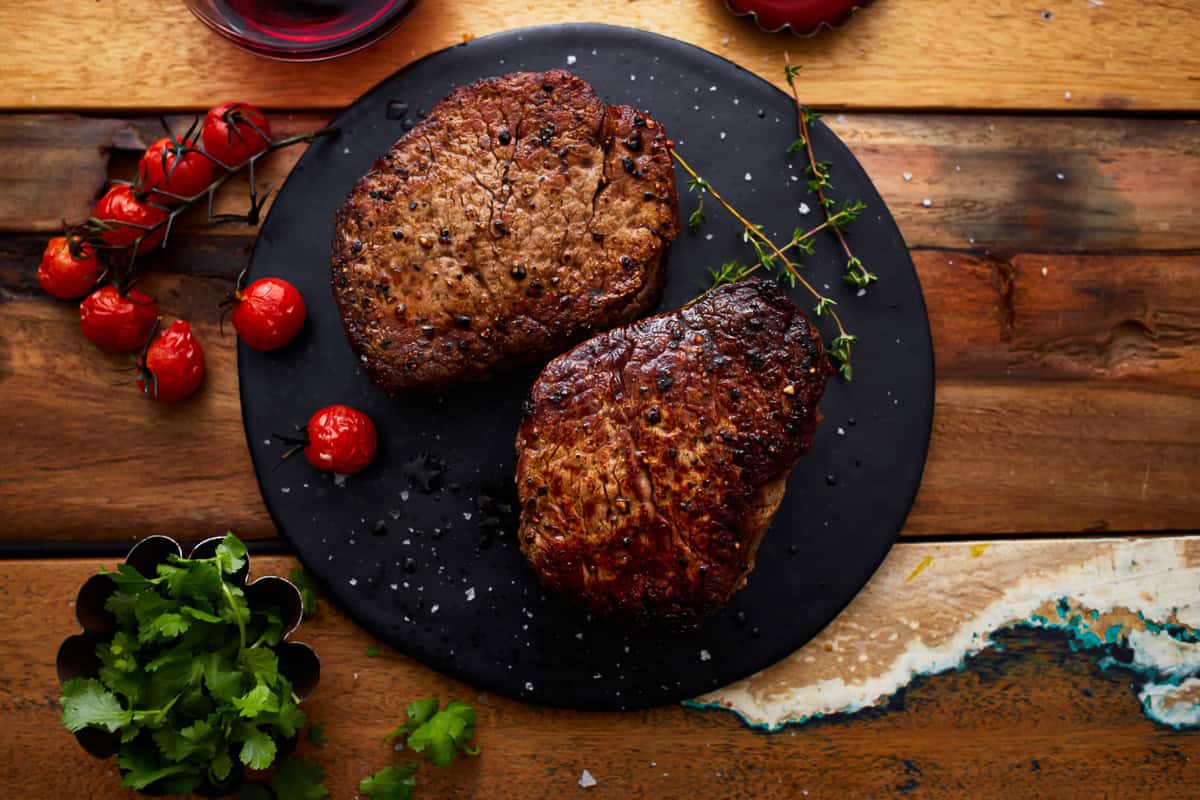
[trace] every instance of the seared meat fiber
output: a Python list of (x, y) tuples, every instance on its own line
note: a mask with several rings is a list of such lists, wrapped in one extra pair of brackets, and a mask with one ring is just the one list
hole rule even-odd
[(332, 266), (332, 287), (349, 340), (373, 379), (390, 392), (483, 380), (510, 366), (542, 362), (594, 332), (632, 320), (656, 303), (663, 282), (665, 250), (680, 229), (674, 175), (663, 127), (629, 106), (605, 106), (588, 83), (565, 71), (509, 74), (460, 88), (442, 101), (359, 180), (336, 216)]
[(581, 602), (592, 612), (645, 625), (684, 628), (719, 610), (747, 580), (760, 541), (782, 499), (787, 475), (812, 442), (819, 418), (817, 406), (831, 370), (816, 329), (775, 283), (755, 279), (718, 288), (691, 306), (596, 335), (548, 364), (534, 384), (517, 440), (517, 484), (521, 503), (520, 546), (544, 584)]

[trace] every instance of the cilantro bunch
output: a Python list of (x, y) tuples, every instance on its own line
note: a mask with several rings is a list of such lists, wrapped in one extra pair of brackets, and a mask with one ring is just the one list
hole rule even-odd
[(88, 726), (120, 734), (119, 764), (123, 787), (187, 794), (205, 784), (220, 788), (235, 784), (243, 768), (264, 769), (275, 761), (279, 743), (295, 736), (305, 720), (289, 681), (281, 674), (274, 648), (281, 641), (282, 621), (279, 608), (252, 608), (234, 577), (246, 564), (246, 548), (236, 537), (227, 533), (211, 558), (185, 559), (173, 555), (148, 579), (127, 563), (106, 574), (116, 586), (104, 607), (115, 616), (118, 628), (110, 640), (99, 644), (95, 652), (101, 664), (98, 678), (72, 679), (63, 685), (61, 722), (74, 733)]

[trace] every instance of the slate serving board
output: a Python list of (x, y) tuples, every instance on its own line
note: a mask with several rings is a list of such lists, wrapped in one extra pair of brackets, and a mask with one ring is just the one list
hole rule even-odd
[[(339, 138), (318, 141), (303, 155), (270, 210), (252, 255), (250, 279), (276, 274), (295, 282), (308, 302), (309, 322), (297, 342), (272, 354), (239, 348), (240, 385), (246, 434), (266, 506), (282, 534), (342, 608), (381, 639), (427, 665), (489, 691), (536, 703), (579, 708), (626, 709), (679, 701), (749, 675), (788, 655), (818, 633), (861, 589), (887, 553), (914, 499), (924, 464), (933, 414), (933, 354), (920, 286), (901, 235), (864, 171), (823, 123), (811, 131), (819, 159), (834, 162), (834, 198), (860, 198), (870, 207), (850, 231), (856, 253), (881, 281), (861, 298), (841, 281), (844, 263), (832, 237), (821, 236), (805, 272), (837, 301), (847, 328), (860, 336), (853, 383), (832, 380), (821, 405), (825, 418), (813, 447), (790, 477), (786, 497), (763, 543), (749, 585), (700, 630), (684, 635), (630, 632), (594, 620), (541, 589), (515, 542), (514, 440), (523, 398), (536, 373), (525, 371), (423, 400), (390, 400), (366, 378), (344, 337), (328, 283), (332, 216), (354, 182), (421, 114), (456, 86), (511, 71), (566, 67), (591, 82), (606, 101), (641, 106), (663, 123), (685, 157), (726, 196), (782, 242), (796, 226), (811, 227), (821, 220), (815, 197), (807, 191), (802, 156), (784, 152), (797, 135), (793, 101), (770, 84), (712, 53), (656, 34), (613, 26), (574, 24), (521, 29), (475, 40), (428, 56), (383, 81), (338, 116)], [(279, 465), (282, 448), (270, 435), (290, 432), (319, 408), (336, 401), (370, 413), (380, 432), (377, 463), (341, 484), (297, 458)], [(670, 251), (668, 283), (661, 309), (675, 308), (699, 293), (708, 267), (751, 256), (736, 224), (709, 201), (706, 224), (696, 233), (684, 232)], [(678, 172), (684, 220), (695, 203)], [(810, 309), (813, 301), (796, 289), (795, 300)]]

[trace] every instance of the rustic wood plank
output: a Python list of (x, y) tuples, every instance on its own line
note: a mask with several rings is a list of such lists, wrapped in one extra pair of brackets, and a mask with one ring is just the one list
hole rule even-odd
[[(1200, 255), (1122, 256), (1020, 255), (1008, 260), (944, 251), (915, 252), (930, 314), (939, 379), (933, 438), (926, 473), (904, 535), (1123, 530), (1184, 530), (1200, 527), (1200, 311)], [(0, 312), (0, 402), (7, 409), (0, 430), (11, 444), (9, 457), (0, 463), (0, 504), (7, 512), (0, 539), (131, 539), (161, 529), (203, 534), (232, 528), (250, 539), (274, 535), (259, 496), (241, 431), (233, 338), (217, 335), (217, 306), (248, 254), (249, 239), (184, 237), (172, 251), (172, 271), (151, 274), (143, 286), (158, 297), (164, 313), (191, 319), (208, 352), (209, 382), (195, 401), (173, 409), (146, 403), (132, 387), (111, 388), (119, 359), (103, 357), (78, 333), (74, 309), (36, 293), (34, 273), (40, 238), (0, 239), (0, 284), (8, 286)]]
[[(750, 731), (731, 715), (672, 706), (628, 714), (589, 714), (538, 708), (491, 696), (431, 671), (385, 648), (378, 660), (365, 657), (370, 638), (327, 602), (305, 623), (295, 637), (314, 646), (322, 656), (322, 683), (304, 710), (325, 728), (329, 743), (319, 749), (302, 744), (300, 751), (325, 765), (332, 797), (353, 797), (357, 779), (400, 758), (379, 741), (401, 717), (407, 701), (432, 694), (465, 700), (478, 708), (481, 755), (442, 772), (422, 771), (422, 797), (492, 799), (573, 796), (583, 768), (599, 780), (589, 797), (770, 798), (918, 795), (930, 797), (993, 796), (1191, 796), (1200, 774), (1196, 734), (1174, 731), (1145, 717), (1129, 684), (1139, 679), (1122, 670), (1099, 671), (1094, 653), (1072, 653), (1062, 636), (1022, 632), (998, 635), (1004, 650), (988, 649), (958, 670), (912, 680), (879, 707), (831, 717), (768, 736)], [(0, 760), (9, 766), (5, 784), (16, 797), (135, 797), (117, 792), (115, 766), (87, 757), (58, 722), (54, 654), (60, 640), (75, 630), (71, 602), (77, 586), (97, 568), (92, 560), (0, 561), (0, 649), (7, 678), (0, 686), (0, 702), (9, 735), (0, 740)], [(937, 646), (956, 599), (1022, 587), (1006, 570), (1024, 560), (1022, 573), (1044, 573), (1047, 589), (1062, 560), (1077, 564), (1105, 554), (1111, 543), (996, 542), (969, 563), (973, 580), (948, 583), (896, 630), (904, 641), (920, 642), (927, 623), (929, 646)], [(849, 655), (893, 652), (896, 644), (872, 633), (889, 630), (898, 611), (855, 602), (836, 623), (837, 641), (818, 640), (796, 654), (819, 662)], [(903, 572), (930, 553), (936, 558), (922, 576), (930, 581), (950, 549), (969, 551), (970, 545), (900, 544), (875, 580), (923, 591), (921, 576), (906, 584)], [(286, 574), (292, 559), (258, 557), (253, 562), (254, 574)], [(1194, 544), (1181, 543), (1192, 567), (1196, 569)], [(804, 688), (793, 683), (778, 686), (781, 696)]]
[[(845, 32), (806, 39), (761, 33), (747, 20), (734, 19), (719, 3), (696, 0), (667, 3), (620, 2), (616, 7), (580, 0), (540, 3), (512, 0), (452, 4), (423, 1), (396, 34), (364, 52), (334, 62), (283, 65), (240, 52), (191, 18), (172, 0), (120, 4), (33, 1), (0, 5), (0, 27), (9, 33), (0, 56), (0, 108), (199, 108), (227, 100), (232, 86), (245, 98), (277, 108), (340, 107), (397, 68), (430, 52), (479, 36), (524, 25), (587, 21), (615, 23), (656, 31), (707, 47), (779, 83), (785, 50), (806, 67), (804, 85), (809, 102), (826, 106), (893, 108), (970, 108), (1167, 110), (1200, 108), (1200, 56), (1193, 45), (1198, 26), (1190, 4), (1176, 1), (1107, 0), (1104, 4), (1051, 0), (1036, 5), (1010, 0), (964, 6), (951, 0), (891, 0), (859, 14)], [(72, 47), (46, 46), (61, 39), (68, 30)]]
[[(825, 120), (846, 141), (872, 177), (911, 247), (995, 248), (1004, 252), (1198, 249), (1200, 241), (1200, 120), (1109, 119), (1093, 117), (1050, 117), (883, 114), (828, 115)], [(0, 200), (0, 232), (59, 231), (63, 219), (82, 220), (107, 178), (132, 179), (139, 152), (163, 132), (157, 118), (95, 118), (69, 115), (0, 115), (0, 180), (7, 188)], [(261, 185), (279, 188), (304, 148), (298, 147), (272, 155), (259, 170)], [(326, 114), (273, 115), (272, 124), (280, 137), (317, 128), (329, 122)], [(737, 131), (724, 143), (686, 142), (682, 149), (702, 168), (707, 159), (737, 152)], [(240, 212), (246, 207), (244, 179), (223, 190), (218, 203), (219, 212)], [(176, 116), (168, 120), (176, 133), (185, 130), (192, 117)], [(183, 229), (196, 230), (204, 224), (202, 213), (183, 221)], [(244, 234), (246, 228), (232, 225), (214, 233)], [(724, 191), (736, 200), (741, 187), (725, 187)], [(741, 203), (752, 210), (753, 198)]]

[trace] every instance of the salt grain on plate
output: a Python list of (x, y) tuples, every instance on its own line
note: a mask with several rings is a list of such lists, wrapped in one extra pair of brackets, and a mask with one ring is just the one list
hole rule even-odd
[(437, 604), (433, 604), (430, 610), (430, 613), (433, 614), (437, 613), (441, 605)]
[(1065, 174), (1060, 172), (1056, 174), (1056, 179), (1060, 181), (1064, 181), (1065, 179)]
[(705, 649), (701, 649), (699, 655), (701, 661), (706, 662), (711, 660), (711, 655), (709, 651)]
[(474, 587), (471, 587), (465, 590), (465, 597), (468, 602), (473, 602), (476, 596), (476, 591)]
[(800, 214), (805, 215), (809, 214), (811, 210), (807, 203), (801, 203), (798, 209)]
[(533, 683), (528, 681), (524, 684), (525, 691), (533, 691), (534, 687)]
[(913, 178), (913, 174), (906, 171), (902, 173), (902, 177), (905, 182), (910, 182)]
[(752, 176), (750, 172), (746, 172), (744, 177), (745, 181), (749, 182), (750, 181), (752, 180)]
[(358, 582), (356, 578), (352, 578), (348, 580), (349, 585), (353, 587), (357, 585)]
[(845, 434), (845, 430), (843, 427), (839, 427), (835, 430), (839, 436), (844, 436)]
[[(726, 136), (726, 132), (722, 131), (719, 134), (719, 139), (721, 140), (725, 140)], [(268, 442), (269, 444), (269, 439)]]
[(574, 65), (577, 61), (576, 56), (572, 55), (568, 55), (566, 59), (568, 65)]
[(582, 788), (588, 788), (597, 785), (597, 781), (588, 770), (584, 769), (578, 782)]

